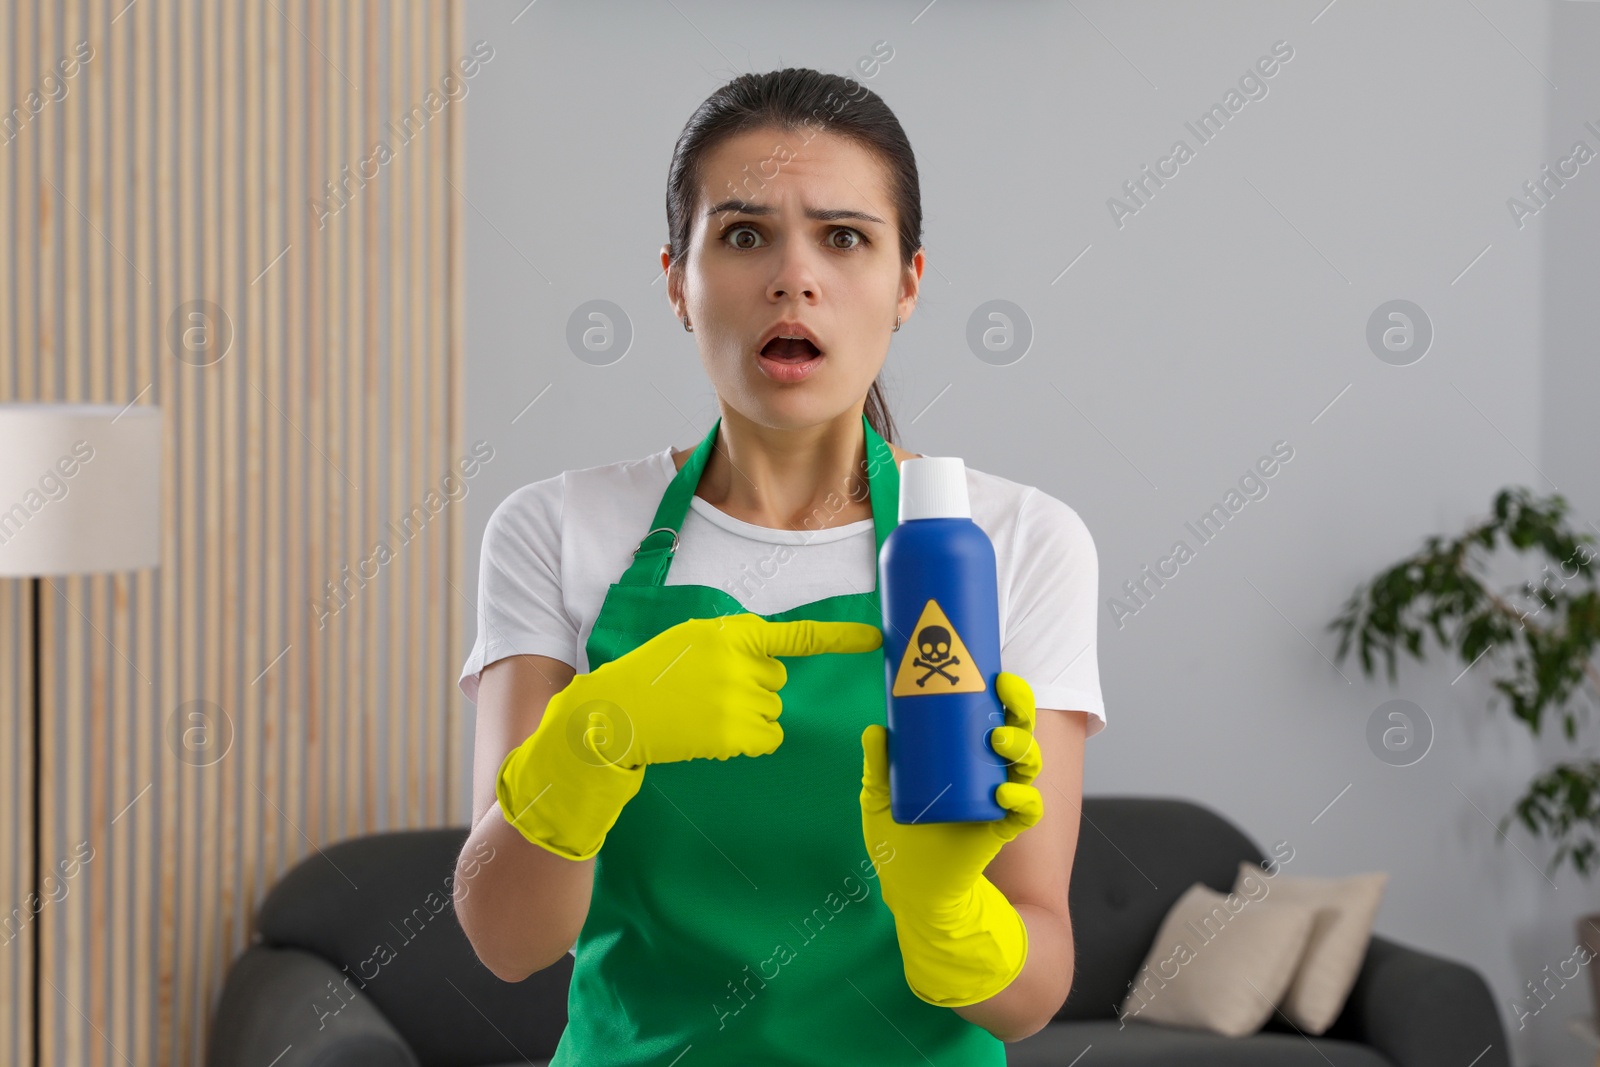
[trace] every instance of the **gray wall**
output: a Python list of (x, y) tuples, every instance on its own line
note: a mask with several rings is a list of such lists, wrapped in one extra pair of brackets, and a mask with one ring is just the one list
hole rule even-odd
[[(1593, 318), (1596, 162), (1519, 230), (1505, 202), (1580, 137), (1599, 146), (1600, 77), (1581, 68), (1600, 40), (1600, 5), (1576, 3), (1113, 3), (712, 5), (697, 0), (584, 5), (515, 1), (471, 6), (468, 40), (487, 39), (496, 55), (472, 83), (468, 125), (468, 433), (497, 447), (469, 503), (469, 575), (488, 514), (516, 486), (563, 471), (695, 443), (716, 415), (713, 393), (658, 281), (666, 162), (683, 120), (714, 87), (738, 72), (802, 64), (846, 74), (882, 40), (895, 54), (868, 83), (896, 109), (920, 158), (929, 263), (920, 309), (894, 340), (886, 374), (904, 445), (1041, 487), (1079, 510), (1098, 543), (1103, 602), (1186, 539), (1196, 554), (1130, 618), (1102, 609), (1100, 659), (1109, 729), (1087, 746), (1086, 791), (1191, 797), (1225, 814), (1265, 846), (1289, 841), (1296, 876), (1390, 872), (1379, 932), (1477, 966), (1491, 983), (1521, 1064), (1591, 1063), (1565, 1023), (1589, 1007), (1585, 974), (1518, 1027), (1526, 985), (1573, 954), (1573, 917), (1595, 910), (1600, 891), (1568, 870), (1546, 880), (1547, 846), (1518, 830), (1498, 841), (1494, 825), (1538, 769), (1572, 750), (1489, 708), (1488, 660), (1454, 684), (1462, 666), (1438, 655), (1402, 665), (1398, 686), (1365, 679), (1325, 628), (1356, 584), (1421, 546), (1487, 515), (1494, 492), (1508, 484), (1565, 493), (1585, 523), (1600, 515)], [(1294, 57), (1135, 214), (1116, 225), (1106, 202), (1169, 149), (1278, 40)], [(1403, 367), (1378, 359), (1366, 341), (1368, 316), (1395, 298), (1419, 304), (1436, 332), (1426, 356)], [(603, 367), (576, 359), (565, 341), (569, 315), (595, 298), (620, 305), (634, 334), (626, 357)], [(1434, 734), (1425, 757), (1403, 768), (1379, 760), (1366, 739), (1375, 708), (1396, 697), (1416, 702)], [(966, 344), (970, 316), (996, 298), (1019, 306), (1033, 334), (1029, 351), (1006, 366), (979, 360)], [(1210, 544), (1186, 529), (1280, 441), (1294, 454)]]

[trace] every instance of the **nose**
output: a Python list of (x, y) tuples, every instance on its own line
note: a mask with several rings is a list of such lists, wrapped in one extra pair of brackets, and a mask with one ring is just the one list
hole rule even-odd
[(778, 259), (778, 266), (767, 288), (769, 299), (775, 301), (791, 297), (807, 301), (816, 300), (818, 293), (818, 282), (809, 253), (803, 242), (785, 241), (785, 247)]

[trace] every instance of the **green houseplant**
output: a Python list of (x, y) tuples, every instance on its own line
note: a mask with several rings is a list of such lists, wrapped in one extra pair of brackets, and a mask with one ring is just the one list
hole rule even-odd
[[(1494, 517), (1449, 540), (1432, 535), (1421, 552), (1395, 564), (1356, 590), (1328, 628), (1339, 633), (1338, 661), (1356, 648), (1366, 676), (1376, 675), (1375, 653), (1384, 655), (1389, 682), (1395, 683), (1397, 651), (1401, 648), (1421, 662), (1427, 632), (1468, 666), (1485, 659), (1484, 674), (1499, 667), (1490, 684), (1537, 737), (1550, 713), (1559, 714), (1567, 740), (1575, 740), (1578, 716), (1573, 698), (1588, 684), (1589, 692), (1600, 695), (1600, 672), (1592, 661), (1600, 636), (1600, 592), (1596, 579), (1594, 536), (1565, 529), (1566, 501), (1559, 493), (1540, 501), (1522, 487), (1502, 490), (1494, 500)], [(1547, 874), (1569, 861), (1585, 877), (1600, 858), (1600, 759), (1562, 762), (1535, 778), (1499, 825), (1501, 834), (1513, 818), (1557, 846)], [(1520, 606), (1511, 595), (1493, 592), (1477, 572), (1502, 539), (1520, 555), (1535, 552), (1546, 558), (1539, 580), (1522, 583)]]

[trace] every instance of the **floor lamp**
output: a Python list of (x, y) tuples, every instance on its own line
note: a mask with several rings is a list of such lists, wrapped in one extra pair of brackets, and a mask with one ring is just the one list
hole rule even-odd
[(26, 921), (33, 922), (31, 994), (33, 1065), (42, 1061), (41, 1009), (42, 817), (42, 713), (43, 703), (41, 606), (43, 578), (47, 576), (103, 573), (153, 567), (160, 563), (162, 421), (159, 407), (61, 403), (0, 403), (0, 577), (31, 578), (32, 840), (32, 888)]

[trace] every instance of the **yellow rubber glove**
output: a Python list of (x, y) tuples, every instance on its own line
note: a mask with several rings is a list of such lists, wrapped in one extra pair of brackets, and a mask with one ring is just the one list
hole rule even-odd
[(1030, 685), (1019, 676), (1001, 670), (995, 678), (995, 689), (1007, 714), (1007, 725), (992, 728), (987, 738), (993, 751), (1010, 762), (1007, 781), (996, 788), (995, 799), (1008, 814), (990, 822), (899, 824), (891, 816), (888, 783), (887, 734), (883, 725), (868, 726), (863, 733), (863, 787), (860, 795), (864, 837), (869, 853), (876, 855), (878, 843), (887, 841), (893, 850), (878, 870), (883, 899), (893, 914), (908, 985), (919, 998), (936, 1006), (959, 1007), (988, 999), (1012, 982), (1023, 968), (1027, 954), (1027, 931), (1020, 913), (982, 873), (1003, 845), (1037, 823), (1043, 814), (1042, 795), (1031, 783), (1042, 769), (1042, 755), (1033, 735), (1037, 712)]
[(573, 861), (593, 858), (624, 807), (640, 788), (646, 764), (772, 753), (782, 742), (780, 690), (787, 679), (787, 667), (775, 657), (870, 651), (881, 646), (881, 630), (863, 623), (804, 620), (773, 622), (751, 613), (682, 621), (594, 671), (578, 675), (548, 701), (537, 729), (504, 758), (497, 777), (496, 793), (503, 816), (530, 841)]

